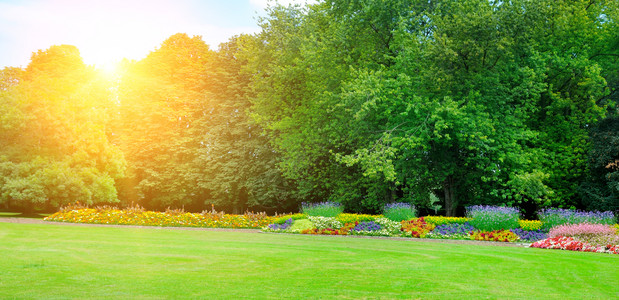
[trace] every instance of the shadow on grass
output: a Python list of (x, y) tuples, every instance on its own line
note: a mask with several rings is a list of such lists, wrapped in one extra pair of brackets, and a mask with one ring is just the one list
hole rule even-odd
[(39, 213), (33, 212), (29, 213), (19, 212), (10, 212), (0, 211), (0, 218), (27, 218), (42, 219), (52, 214), (46, 213)]

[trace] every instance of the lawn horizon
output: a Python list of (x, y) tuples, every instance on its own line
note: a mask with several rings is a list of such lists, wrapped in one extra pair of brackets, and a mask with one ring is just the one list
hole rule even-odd
[(611, 298), (619, 296), (619, 276), (615, 270), (619, 260), (616, 255), (508, 247), (450, 244), (416, 241), (380, 239), (356, 239), (326, 236), (289, 235), (201, 230), (171, 230), (159, 227), (135, 228), (66, 226), (53, 224), (24, 224), (0, 223), (0, 265), (4, 271), (0, 274), (0, 298), (40, 298), (53, 299), (76, 298), (282, 298), (456, 298), (488, 297), (493, 298)]

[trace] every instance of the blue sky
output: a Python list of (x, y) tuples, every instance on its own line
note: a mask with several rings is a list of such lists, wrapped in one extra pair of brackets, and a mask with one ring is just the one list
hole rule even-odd
[[(53, 45), (69, 44), (78, 47), (86, 64), (103, 65), (119, 61), (123, 58), (140, 59), (156, 48), (168, 37), (176, 33), (183, 32), (191, 36), (198, 35), (213, 49), (233, 35), (258, 32), (257, 17), (262, 15), (268, 0), (94, 0), (0, 0), (0, 69), (8, 66), (19, 67), (26, 67), (33, 52), (46, 49)], [(279, 0), (281, 4), (298, 3), (306, 3), (302, 0)]]

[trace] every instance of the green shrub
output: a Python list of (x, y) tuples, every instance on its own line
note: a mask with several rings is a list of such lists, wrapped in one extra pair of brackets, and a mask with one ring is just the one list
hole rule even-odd
[(515, 228), (519, 228), (519, 211), (517, 208), (509, 207), (487, 206), (477, 205), (467, 207), (467, 217), (471, 219), (469, 224), (482, 231), (490, 231), (511, 229)]
[(334, 217), (311, 216), (310, 216), (308, 218), (311, 222), (313, 224), (313, 228), (316, 228), (320, 230), (323, 229), (340, 229), (344, 225)]
[(408, 203), (391, 203), (384, 206), (384, 215), (387, 219), (398, 222), (410, 220), (416, 217), (416, 210), (414, 206)]
[(283, 215), (276, 218), (273, 223), (278, 224), (282, 224), (286, 222), (287, 220), (292, 218), (294, 220), (307, 219), (307, 215), (299, 213), (295, 214), (293, 214)]
[(328, 202), (312, 203), (302, 202), (302, 212), (308, 216), (332, 217), (335, 217), (343, 212), (343, 207), (340, 203), (332, 202)]
[(289, 229), (288, 231), (291, 232), (299, 232), (303, 230), (314, 228), (313, 224), (312, 223), (309, 219), (297, 219)]

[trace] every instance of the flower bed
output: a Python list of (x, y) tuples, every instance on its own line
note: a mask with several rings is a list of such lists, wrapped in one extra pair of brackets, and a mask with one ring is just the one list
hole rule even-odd
[(576, 251), (605, 253), (619, 254), (619, 245), (594, 246), (587, 243), (583, 242), (577, 240), (572, 237), (557, 236), (532, 243), (530, 247), (534, 248), (551, 249), (556, 249)]
[(242, 215), (232, 215), (228, 214), (203, 212), (204, 213), (164, 212), (145, 211), (141, 209), (129, 209), (121, 210), (114, 208), (82, 208), (78, 209), (64, 209), (45, 218), (44, 220), (49, 221), (80, 223), (107, 224), (153, 226), (176, 226), (197, 227), (220, 228), (261, 228), (273, 223), (275, 217), (268, 216), (265, 214), (255, 214), (249, 213)]
[[(234, 215), (205, 211), (201, 213), (187, 213), (181, 210), (169, 210), (165, 212), (146, 211), (138, 206), (121, 210), (111, 207), (88, 208), (78, 205), (64, 208), (43, 220), (50, 221), (84, 223), (155, 226), (176, 226), (222, 228), (260, 228), (266, 232), (278, 232), (311, 234), (385, 236), (440, 239), (465, 239), (487, 241), (514, 242), (530, 242), (532, 247), (619, 254), (619, 224), (572, 224), (560, 225), (550, 228), (549, 232), (544, 230), (543, 221), (518, 220), (519, 228), (490, 230), (482, 230), (469, 223), (474, 218), (459, 218), (436, 216), (430, 216), (397, 222), (380, 215), (339, 214), (334, 217), (312, 216), (305, 214), (292, 214), (276, 216), (268, 216), (263, 213), (247, 213), (243, 215)], [(482, 218), (488, 218), (480, 224), (505, 227), (506, 223), (513, 223), (513, 212), (503, 208), (498, 209), (481, 206)], [(496, 214), (511, 215), (505, 220), (496, 221)]]

